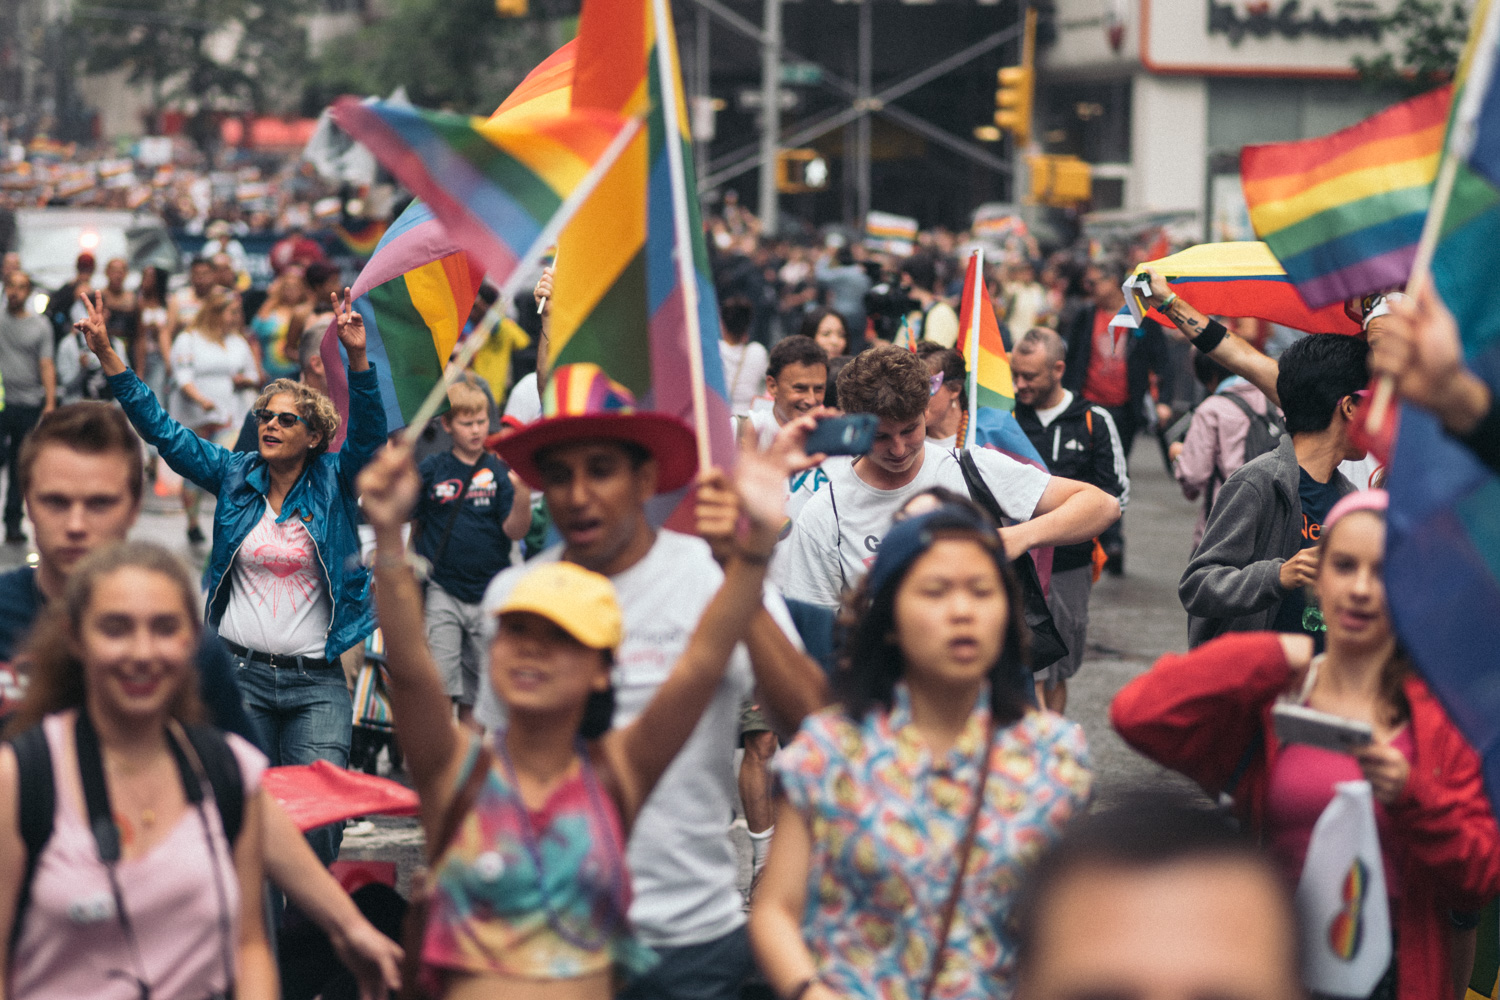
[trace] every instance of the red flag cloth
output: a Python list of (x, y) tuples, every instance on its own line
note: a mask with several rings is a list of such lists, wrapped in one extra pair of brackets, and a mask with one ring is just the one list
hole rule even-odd
[(380, 814), (402, 816), (417, 815), (418, 798), (415, 792), (392, 780), (336, 767), (329, 762), (320, 760), (308, 765), (273, 767), (265, 771), (262, 782), (268, 792), (285, 810), (299, 829), (305, 832), (320, 826), (360, 816)]

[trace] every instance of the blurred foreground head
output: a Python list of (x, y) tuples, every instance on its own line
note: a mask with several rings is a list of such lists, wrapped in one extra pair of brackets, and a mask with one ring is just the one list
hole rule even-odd
[(1251, 844), (1232, 830), (1221, 815), (1176, 796), (1156, 793), (1132, 798), (1079, 819), (1038, 863), (1022, 892), (1016, 911), (1019, 951), (1015, 1000), (1300, 1000), (1298, 931), (1291, 893), (1274, 866)]

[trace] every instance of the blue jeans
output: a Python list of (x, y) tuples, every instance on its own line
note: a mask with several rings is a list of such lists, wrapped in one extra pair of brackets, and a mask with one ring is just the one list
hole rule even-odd
[[(309, 669), (282, 668), (236, 655), (231, 657), (247, 713), (262, 734), (272, 766), (309, 764), (316, 760), (325, 760), (341, 768), (347, 767), (352, 727), (352, 701), (338, 660), (326, 667)], [(342, 824), (331, 824), (307, 832), (309, 844), (326, 865), (336, 859), (342, 833)]]
[(653, 947), (662, 960), (657, 966), (640, 977), (629, 981), (618, 995), (618, 1000), (738, 1000), (743, 986), (754, 969), (746, 925), (742, 925), (721, 938), (698, 944), (676, 947)]

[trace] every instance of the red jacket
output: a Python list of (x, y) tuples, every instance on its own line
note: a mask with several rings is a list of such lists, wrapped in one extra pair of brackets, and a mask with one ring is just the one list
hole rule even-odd
[[(1409, 779), (1400, 797), (1387, 808), (1395, 842), (1381, 844), (1400, 872), (1402, 894), (1392, 918), (1398, 941), (1398, 996), (1403, 1000), (1426, 1000), (1451, 995), (1449, 910), (1475, 911), (1500, 893), (1500, 833), (1483, 789), (1480, 761), (1425, 686), (1415, 676), (1405, 683), (1414, 749)], [(1288, 690), (1292, 676), (1278, 634), (1269, 631), (1224, 635), (1185, 655), (1168, 654), (1122, 689), (1111, 704), (1111, 721), (1122, 737), (1142, 754), (1191, 778), (1212, 796), (1229, 791), (1241, 820), (1258, 836), (1262, 836), (1269, 774), (1280, 748), (1271, 725), (1271, 709), (1277, 697)], [(1261, 751), (1253, 752), (1257, 732), (1265, 735)], [(1237, 788), (1225, 788), (1243, 766)]]

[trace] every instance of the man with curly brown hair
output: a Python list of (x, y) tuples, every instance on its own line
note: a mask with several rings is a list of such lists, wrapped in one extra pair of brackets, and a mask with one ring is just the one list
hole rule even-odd
[[(915, 354), (895, 347), (881, 347), (861, 353), (845, 366), (837, 381), (839, 404), (848, 413), (872, 413), (879, 419), (873, 446), (806, 503), (777, 559), (774, 577), (788, 599), (829, 607), (837, 605), (842, 591), (855, 585), (874, 558), (896, 512), (915, 495), (934, 486), (969, 494), (957, 454), (927, 439), (925, 416), (931, 390), (926, 364)], [(1117, 499), (1089, 484), (1053, 477), (996, 451), (980, 449), (973, 453), (977, 467), (1010, 523), (999, 530), (1008, 557), (1013, 558), (1034, 547), (1080, 542), (1092, 538), (1120, 516)]]

